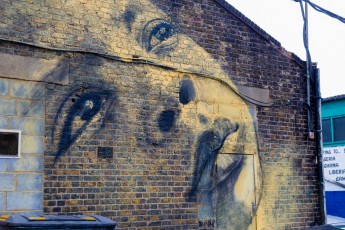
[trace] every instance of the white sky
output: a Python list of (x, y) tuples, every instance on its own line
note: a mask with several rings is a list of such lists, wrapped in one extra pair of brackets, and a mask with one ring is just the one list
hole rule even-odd
[[(310, 6), (308, 6), (309, 18), (309, 44), (312, 61), (317, 62), (320, 69), (321, 87), (321, 93), (323, 98), (343, 94), (345, 94), (345, 24), (338, 20), (316, 11)], [(299, 3), (292, 0), (226, 0), (232, 5), (282, 44), (285, 49), (296, 54), (303, 60), (306, 60), (306, 56), (302, 38), (303, 20)], [(319, 0), (309, 0), (312, 2), (326, 9), (345, 18), (345, 0), (329, 0), (325, 1)]]

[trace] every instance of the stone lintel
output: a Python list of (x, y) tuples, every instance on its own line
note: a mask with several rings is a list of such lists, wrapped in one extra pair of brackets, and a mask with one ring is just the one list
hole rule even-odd
[(54, 83), (58, 84), (65, 85), (69, 84), (69, 65), (63, 58), (59, 57), (50, 60), (31, 57), (15, 55), (12, 54), (0, 53), (0, 77), (3, 77), (15, 79), (21, 79), (31, 81), (41, 81), (49, 83)]

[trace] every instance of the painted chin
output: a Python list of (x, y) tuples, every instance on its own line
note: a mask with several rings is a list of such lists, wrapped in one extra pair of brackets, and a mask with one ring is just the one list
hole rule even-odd
[(234, 123), (226, 118), (219, 118), (214, 121), (213, 125), (201, 133), (198, 140), (196, 158), (197, 161), (194, 173), (195, 173), (192, 190), (190, 195), (197, 195), (199, 206), (199, 219), (201, 226), (209, 226), (210, 222), (212, 227), (217, 216), (222, 219), (226, 218), (229, 209), (235, 210), (236, 208), (230, 206), (235, 204), (234, 188), (243, 165), (244, 159), (243, 155), (229, 154), (223, 154), (219, 153), (223, 150), (224, 143), (227, 139), (239, 132), (239, 127), (238, 123)]
[(228, 154), (218, 154), (216, 161), (216, 179), (218, 183), (218, 184), (230, 182), (232, 182), (229, 184), (233, 184), (233, 188), (236, 180), (237, 180), (239, 173), (242, 168), (245, 161), (244, 162), (244, 158), (242, 155)]

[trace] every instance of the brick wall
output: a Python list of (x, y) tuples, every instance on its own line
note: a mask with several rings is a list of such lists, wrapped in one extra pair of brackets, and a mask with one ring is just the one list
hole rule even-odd
[[(1, 56), (10, 55), (25, 71), (0, 71), (2, 77), (24, 79), (37, 82), (26, 85), (45, 85), (45, 128), (43, 204), (43, 213), (58, 214), (100, 214), (118, 221), (120, 229), (139, 228), (177, 228), (194, 229), (198, 228), (271, 229), (301, 229), (319, 222), (318, 190), (315, 157), (315, 141), (306, 139), (307, 111), (303, 103), (306, 99), (305, 64), (292, 54), (284, 50), (279, 43), (238, 12), (220, 0), (182, 1), (161, 0), (157, 1), (101, 1), (90, 3), (86, 1), (69, 1), (64, 4), (58, 1), (41, 2), (37, 1), (5, 1), (0, 8), (4, 17), (0, 18)], [(236, 90), (267, 103), (274, 101), (278, 104), (290, 100), (289, 106), (264, 107), (246, 103)]]
[[(223, 7), (219, 4), (225, 1), (187, 1), (179, 2), (166, 0), (168, 1), (159, 1), (158, 6), (166, 11), (182, 31), (189, 36), (209, 53), (221, 64), (224, 70), (237, 86), (246, 86), (269, 90), (269, 100), (297, 100), (289, 106), (270, 108), (257, 107), (256, 112), (258, 128), (259, 150), (262, 167), (263, 189), (258, 218), (258, 225), (265, 229), (294, 229), (313, 224), (319, 221), (318, 179), (316, 171), (315, 156), (315, 142), (306, 138), (307, 122), (307, 111), (305, 107), (296, 101), (306, 100), (306, 82), (304, 64), (293, 54), (286, 51), (277, 41), (230, 6)], [(249, 95), (248, 91), (244, 93)]]

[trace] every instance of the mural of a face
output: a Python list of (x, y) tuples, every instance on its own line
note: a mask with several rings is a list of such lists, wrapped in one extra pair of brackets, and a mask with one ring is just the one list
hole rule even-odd
[[(183, 80), (181, 90), (184, 89), (183, 85), (194, 85), (195, 89), (188, 91), (197, 92), (194, 99), (197, 109), (197, 125), (198, 134), (195, 159), (194, 176), (193, 185), (189, 195), (197, 195), (199, 206), (199, 215), (200, 225), (207, 226), (216, 226), (220, 229), (241, 229), (246, 228), (251, 225), (252, 217), (255, 213), (255, 205), (259, 198), (254, 194), (260, 190), (260, 188), (253, 179), (259, 175), (259, 164), (257, 156), (257, 150), (255, 133), (251, 116), (249, 114), (247, 106), (236, 94), (225, 85), (216, 80), (194, 78), (192, 84), (192, 80)], [(218, 90), (210, 92), (209, 88)]]
[[(173, 142), (175, 137), (188, 133), (193, 133), (188, 158), (193, 161), (192, 166), (188, 169), (193, 178), (186, 202), (196, 200), (198, 204), (198, 218), (201, 227), (216, 227), (220, 229), (255, 229), (255, 211), (260, 199), (260, 168), (254, 124), (248, 107), (236, 92), (236, 88), (217, 62), (210, 55), (187, 36), (181, 33), (164, 12), (148, 1), (139, 1), (116, 0), (113, 8), (109, 9), (112, 25), (101, 41), (106, 51), (116, 56), (123, 62), (103, 60), (99, 58), (80, 58), (79, 62), (91, 63), (93, 67), (88, 69), (88, 75), (97, 82), (96, 86), (86, 84), (73, 87), (58, 100), (52, 135), (56, 147), (55, 156), (56, 165), (78, 141), (87, 139), (93, 135), (101, 135), (105, 127), (114, 125), (114, 132), (128, 132), (135, 138), (134, 147), (143, 148), (168, 148), (179, 145)], [(64, 6), (67, 12), (79, 7), (80, 2), (69, 0)], [(143, 130), (133, 130), (131, 124), (139, 117), (145, 117), (146, 121), (139, 123)], [(124, 100), (140, 102), (142, 107), (136, 109), (125, 106)], [(98, 39), (87, 33), (78, 43), (88, 43)], [(128, 110), (129, 118), (117, 116), (116, 110)], [(92, 3), (83, 3), (85, 7), (90, 9), (89, 14), (95, 14)], [(85, 26), (91, 31), (98, 27), (85, 22)], [(162, 108), (157, 111), (152, 111), (152, 106)], [(112, 70), (110, 75), (106, 72), (107, 67)], [(118, 120), (127, 120), (127, 124), (123, 124)], [(143, 79), (140, 86), (136, 85), (139, 81)], [(131, 79), (137, 79), (131, 83)], [(112, 123), (115, 118), (116, 124)], [(183, 132), (185, 128), (188, 132)]]

